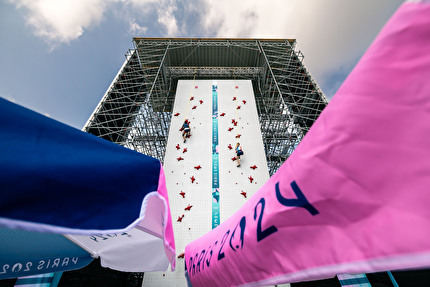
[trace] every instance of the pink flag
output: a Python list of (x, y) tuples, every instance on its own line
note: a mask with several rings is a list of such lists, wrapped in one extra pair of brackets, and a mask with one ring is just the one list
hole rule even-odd
[(188, 276), (193, 286), (259, 286), (287, 282), (293, 282), (332, 277), (340, 273), (358, 273), (430, 266), (430, 18), (430, 2), (411, 1), (403, 4), (385, 27), (292, 155), (263, 187), (237, 212), (214, 230), (186, 246), (185, 259)]

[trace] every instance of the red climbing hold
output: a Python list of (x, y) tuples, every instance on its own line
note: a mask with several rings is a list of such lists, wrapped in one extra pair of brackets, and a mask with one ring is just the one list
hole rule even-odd
[(240, 194), (244, 196), (246, 198), (247, 198), (246, 194), (247, 193), (242, 190), (242, 192)]
[(203, 102), (203, 100), (199, 100), (200, 104), (204, 103)]
[(192, 97), (191, 96), (190, 101), (194, 100), (194, 97)]
[(229, 132), (233, 130), (233, 128), (231, 126), (228, 130)]
[(237, 136), (236, 134), (236, 138), (240, 138), (241, 136), (239, 133)]
[(179, 194), (184, 198), (185, 198), (185, 194), (182, 190)]
[(180, 114), (181, 113), (178, 113), (174, 114), (174, 116), (179, 116)]
[(237, 109), (240, 109), (241, 107), (242, 106), (237, 106)]
[(177, 144), (176, 147), (177, 150), (181, 149), (180, 148), (179, 144)]
[(234, 124), (236, 122), (235, 119), (232, 119), (231, 122), (232, 123)]
[(253, 176), (250, 176), (248, 177), (251, 183), (253, 182), (251, 181), (255, 180), (251, 177)]
[(230, 143), (228, 146), (228, 147), (230, 150), (233, 149)]
[(250, 167), (251, 169), (255, 170), (257, 167), (258, 166), (254, 165)]
[(192, 207), (193, 206), (189, 204), (184, 210), (189, 211), (190, 211)]
[(246, 100), (241, 101), (245, 104), (246, 104)]
[(194, 168), (198, 170), (202, 167), (199, 165), (194, 167)]
[(236, 157), (234, 157), (230, 159), (232, 159), (232, 161), (234, 161), (236, 160)]
[(176, 257), (179, 259), (180, 258), (184, 258), (185, 255), (184, 252), (180, 254)]
[(236, 89), (238, 89), (238, 86), (235, 86)]
[(195, 180), (194, 176), (193, 175), (191, 178), (190, 177), (192, 184)]
[(197, 107), (198, 106), (193, 106), (192, 109), (196, 109)]
[(180, 216), (178, 216), (177, 222), (182, 222), (182, 220), (184, 217), (184, 215)]
[(236, 97), (233, 97), (233, 101), (237, 100), (236, 99)]
[(187, 148), (184, 148), (183, 151), (183, 153), (187, 152)]
[(181, 157), (178, 157), (177, 159), (178, 161), (183, 160), (185, 159)]
[(195, 86), (195, 89), (199, 88), (197, 87), (199, 86)]
[(238, 122), (236, 121), (232, 124), (235, 126), (237, 126)]
[(220, 116), (225, 116), (225, 113), (221, 113)]

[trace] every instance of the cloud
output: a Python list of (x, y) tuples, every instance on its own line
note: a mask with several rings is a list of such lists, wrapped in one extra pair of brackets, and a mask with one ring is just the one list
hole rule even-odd
[(178, 34), (179, 30), (177, 20), (174, 15), (174, 13), (177, 9), (173, 1), (160, 1), (160, 5), (157, 9), (158, 18), (158, 22), (165, 27), (167, 31), (166, 36), (170, 37), (174, 37)]
[(58, 45), (60, 43), (68, 43), (82, 35), (85, 29), (100, 24), (107, 6), (111, 2), (115, 2), (118, 0), (110, 0), (106, 1), (100, 0), (9, 0), (9, 2), (14, 4), (19, 9), (24, 11), (24, 17), (27, 24), (32, 28), (35, 35), (42, 38), (52, 46)]
[(134, 19), (129, 19), (129, 33), (135, 36), (139, 36), (144, 35), (147, 31), (147, 27), (142, 26), (137, 23), (136, 20), (137, 19), (132, 18)]
[(148, 27), (151, 27), (151, 32), (159, 34), (156, 36), (173, 37), (184, 35), (189, 31), (190, 21), (191, 19), (198, 26), (196, 21), (198, 13), (204, 12), (199, 10), (202, 0), (195, 1), (191, 0), (176, 1), (174, 0), (7, 0), (14, 5), (17, 9), (23, 12), (23, 16), (26, 23), (32, 30), (35, 36), (40, 37), (53, 48), (61, 44), (70, 42), (77, 39), (87, 30), (100, 24), (104, 19), (105, 14), (109, 11), (128, 26), (128, 33), (142, 35), (148, 33)]
[[(136, 19), (133, 24), (137, 24), (142, 27), (150, 27), (146, 32), (157, 37), (191, 37), (195, 35), (197, 31), (201, 31), (202, 27), (200, 24), (201, 19), (205, 14), (204, 0), (130, 0), (128, 1), (124, 1), (123, 13), (124, 17)], [(133, 29), (128, 30), (133, 31)]]
[(386, 22), (403, 0), (383, 0), (377, 1), (367, 0), (357, 1), (327, 0), (323, 1), (315, 0), (302, 1), (298, 0), (276, 0), (268, 1), (250, 0), (244, 5), (241, 1), (221, 0), (206, 0), (208, 11), (204, 24), (207, 31), (216, 30), (217, 37), (286, 38), (297, 38), (297, 48), (302, 51), (305, 56), (305, 62), (310, 71), (319, 84), (325, 85), (333, 82), (333, 74), (338, 74), (341, 69), (347, 73), (360, 57)]
[(187, 37), (204, 36), (214, 33), (213, 29), (207, 32), (201, 24), (201, 19), (206, 17), (206, 5), (205, 0), (91, 0), (6, 0), (20, 10), (26, 24), (31, 28), (34, 35), (41, 38), (53, 48), (65, 43), (67, 44), (77, 39), (86, 31), (101, 24), (105, 19), (105, 15), (109, 14), (114, 16), (125, 24), (125, 29), (132, 36), (150, 34), (157, 37)]
[[(325, 87), (333, 83), (335, 74), (342, 80), (346, 75), (340, 75), (339, 71), (349, 72), (384, 24), (404, 0), (367, 0), (355, 1), (333, 0), (287, 0), (271, 0), (267, 1), (255, 0), (242, 1), (222, 0), (7, 0), (23, 12), (26, 23), (32, 27), (35, 35), (42, 38), (53, 47), (63, 43), (68, 43), (78, 38), (87, 30), (102, 23), (108, 11), (125, 23), (127, 32), (133, 36), (167, 37), (280, 38), (297, 38), (297, 47), (305, 56), (305, 63), (320, 86)], [(333, 88), (329, 87), (322, 89), (330, 92), (330, 98)]]

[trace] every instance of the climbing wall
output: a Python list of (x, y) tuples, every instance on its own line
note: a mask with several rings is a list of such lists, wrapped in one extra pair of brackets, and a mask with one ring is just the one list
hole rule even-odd
[[(255, 100), (252, 87), (251, 81), (245, 80), (233, 81), (218, 81), (219, 125), (220, 192), (220, 206), (221, 222), (229, 217), (243, 205), (247, 199), (255, 193), (269, 178), (269, 174), (266, 159), (259, 123)], [(243, 149), (244, 154), (240, 160), (241, 167), (237, 167), (237, 162), (234, 160), (235, 156), (235, 146), (238, 141)]]
[[(188, 243), (208, 232), (230, 216), (244, 204), (269, 178), (254, 96), (251, 81), (245, 80), (181, 80), (178, 84), (168, 141), (165, 156), (164, 164), (175, 238), (177, 256), (175, 272), (147, 272), (144, 276), (143, 286), (187, 286), (184, 274), (184, 261), (181, 255)], [(185, 119), (190, 120), (191, 136), (184, 144), (180, 130)], [(237, 142), (241, 144), (244, 154), (241, 158), (241, 166), (237, 167), (234, 148)]]

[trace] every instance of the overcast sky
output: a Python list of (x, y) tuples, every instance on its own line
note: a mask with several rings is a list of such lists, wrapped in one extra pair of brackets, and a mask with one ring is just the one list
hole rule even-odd
[(241, 1), (227, 0), (36, 0), (0, 0), (0, 96), (72, 126), (81, 129), (95, 108), (124, 61), (127, 50), (132, 48), (132, 36), (151, 37), (293, 38), (297, 39), (297, 47), (305, 56), (304, 63), (324, 93), (330, 99), (389, 18), (401, 4), (402, 0), (255, 0)]

